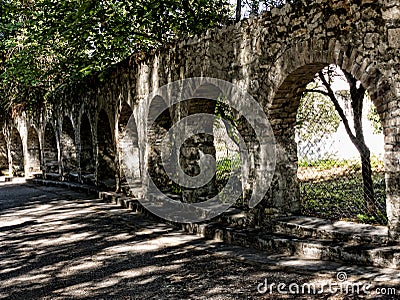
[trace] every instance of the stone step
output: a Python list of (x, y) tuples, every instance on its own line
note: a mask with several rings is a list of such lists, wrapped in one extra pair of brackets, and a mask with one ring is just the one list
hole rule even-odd
[[(304, 259), (320, 260), (350, 263), (356, 265), (366, 265), (387, 268), (400, 269), (400, 246), (393, 246), (368, 242), (372, 238), (376, 242), (380, 240), (378, 234), (387, 234), (384, 226), (375, 226), (346, 222), (331, 222), (320, 219), (301, 217), (290, 217), (292, 218), (279, 219), (274, 226), (274, 230), (282, 232), (268, 232), (264, 229), (228, 227), (216, 222), (179, 224), (171, 222), (169, 223), (191, 234), (199, 235), (206, 238), (224, 242), (229, 244), (261, 250), (267, 254), (272, 254), (298, 257)], [(106, 192), (100, 192), (99, 197), (107, 201), (160, 220), (145, 209), (136, 198), (126, 197), (118, 193)], [(225, 219), (243, 219), (243, 214), (233, 208)], [(359, 232), (355, 234), (354, 229), (358, 228)], [(386, 236), (381, 238), (386, 241)]]
[(41, 179), (33, 178), (35, 179), (27, 179), (27, 182), (30, 183), (39, 185), (50, 186), (60, 187), (90, 194), (98, 194), (99, 192), (97, 187), (95, 186), (76, 183), (64, 181)]
[(332, 240), (344, 242), (384, 245), (388, 243), (388, 228), (385, 226), (377, 226), (344, 221), (332, 221), (315, 217), (295, 216), (276, 219), (272, 228), (272, 232), (276, 234), (283, 234), (300, 238), (312, 238), (322, 240)]
[(43, 178), (43, 172), (39, 171), (41, 172), (31, 172), (30, 175), (32, 178), (41, 179)]
[(56, 173), (46, 172), (45, 174), (45, 178), (48, 180), (59, 180), (61, 177), (62, 176), (58, 173)]
[(223, 228), (216, 224), (200, 225), (202, 224), (184, 224), (185, 231), (212, 239), (222, 241), (229, 244), (251, 248), (263, 251), (268, 254), (276, 254), (299, 257), (305, 259), (315, 259), (329, 261), (344, 262), (359, 265), (366, 265), (387, 268), (400, 269), (400, 246), (380, 246), (364, 244), (358, 244), (339, 242), (336, 240), (320, 240), (309, 238), (302, 238), (286, 235), (274, 235), (270, 233), (256, 230), (241, 229), (233, 228)]
[(102, 191), (100, 192), (99, 193), (99, 198), (107, 202), (119, 205), (124, 208), (126, 208), (138, 213), (144, 214), (144, 215), (157, 218), (158, 219), (159, 218), (151, 213), (141, 205), (137, 198), (129, 197), (127, 197), (119, 193), (115, 192), (106, 192)]

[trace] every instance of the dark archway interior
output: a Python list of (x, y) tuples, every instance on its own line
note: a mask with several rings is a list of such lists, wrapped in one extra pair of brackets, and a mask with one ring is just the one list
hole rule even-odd
[(63, 167), (63, 177), (66, 179), (73, 179), (78, 177), (77, 170), (76, 148), (75, 137), (75, 132), (71, 121), (68, 117), (64, 117), (62, 126), (61, 141), (61, 148)]
[(21, 137), (19, 131), (15, 128), (13, 128), (11, 135), (11, 151), (12, 165), (13, 175), (16, 176), (24, 176), (24, 159), (22, 142)]
[(97, 135), (98, 157), (97, 179), (99, 186), (103, 186), (111, 188), (116, 188), (116, 180), (115, 151), (115, 147), (112, 136), (112, 131), (109, 119), (107, 114), (103, 109), (99, 114), (98, 118)]
[(148, 122), (147, 137), (149, 150), (148, 157), (148, 172), (156, 186), (161, 190), (166, 191), (170, 191), (172, 183), (164, 169), (161, 158), (161, 145), (162, 139), (171, 127), (173, 123), (169, 110), (165, 101), (161, 97), (157, 96), (152, 101), (149, 109)]
[[(179, 159), (180, 164), (185, 173), (191, 176), (197, 176), (200, 172), (200, 168), (199, 161), (201, 152), (212, 156), (216, 158), (216, 152), (214, 142), (214, 137), (212, 134), (200, 133), (186, 139), (180, 150)], [(191, 99), (183, 102), (182, 104), (187, 106), (187, 116), (205, 113), (205, 114), (214, 115), (216, 103), (214, 100), (202, 99)], [(200, 202), (207, 198), (216, 194), (215, 175), (214, 178), (206, 185), (195, 190), (187, 191), (185, 198), (192, 198), (184, 200), (191, 202)], [(214, 122), (204, 123), (200, 126), (208, 132), (213, 132)], [(198, 124), (189, 122), (187, 125), (195, 128)], [(203, 88), (207, 90), (207, 86)]]
[(81, 178), (83, 182), (88, 183), (94, 183), (95, 165), (94, 152), (93, 141), (92, 128), (88, 116), (85, 114), (82, 115), (80, 130), (80, 146), (81, 144), (80, 160)]
[(2, 134), (0, 134), (0, 175), (4, 175), (8, 173), (9, 169), (8, 158), (8, 153), (6, 140), (4, 135)]
[(44, 144), (44, 169), (45, 173), (50, 174), (58, 174), (59, 172), (58, 152), (57, 147), (57, 140), (55, 132), (52, 125), (51, 124), (47, 124), (45, 129)]
[[(203, 113), (213, 115), (215, 114), (215, 101), (204, 99), (192, 99), (183, 101), (168, 108), (166, 104), (162, 98), (157, 97), (153, 99), (150, 108), (150, 121), (158, 114), (159, 114), (154, 123), (150, 124), (148, 129), (149, 155), (148, 162), (150, 175), (153, 181), (160, 190), (176, 194), (185, 202), (200, 202), (216, 194), (215, 177), (209, 183), (199, 188), (190, 188), (182, 187), (168, 176), (165, 171), (161, 156), (162, 141), (167, 135), (173, 124), (188, 116)], [(212, 134), (207, 134), (201, 133), (190, 137), (184, 141), (179, 152), (179, 157), (172, 158), (169, 168), (173, 169), (179, 165), (186, 174), (190, 176), (197, 176), (200, 172), (199, 160), (201, 153), (212, 155), (215, 159), (215, 154), (214, 139)], [(203, 124), (202, 128), (209, 126), (208, 131), (212, 133), (214, 125), (212, 121), (210, 124)], [(188, 122), (187, 126), (197, 127), (200, 124)], [(180, 115), (172, 115), (170, 113), (180, 111)], [(170, 140), (172, 145), (174, 140)]]
[(29, 172), (30, 174), (37, 173), (41, 172), (41, 167), (40, 150), (40, 146), (38, 134), (36, 130), (33, 126), (31, 126), (28, 131), (28, 138), (27, 142), (28, 148), (28, 156)]
[[(215, 122), (213, 120), (207, 121), (202, 119), (201, 124), (197, 123), (197, 119), (193, 119), (194, 123), (190, 121), (185, 124), (189, 127), (195, 128), (200, 125), (203, 130), (210, 133), (199, 133), (192, 136), (185, 140), (180, 150), (178, 160), (180, 165), (185, 173), (190, 176), (196, 176), (205, 171), (200, 169), (199, 161), (202, 154), (210, 155), (216, 160), (216, 151), (214, 135)], [(191, 115), (205, 114), (212, 115), (216, 115), (216, 99), (223, 96), (221, 90), (213, 84), (203, 83), (193, 91), (191, 98), (179, 103), (183, 117), (189, 116), (189, 121)], [(201, 202), (218, 194), (217, 183), (216, 185), (217, 177), (215, 174), (207, 184), (195, 189), (183, 188), (183, 202)], [(218, 161), (216, 166), (218, 169)]]

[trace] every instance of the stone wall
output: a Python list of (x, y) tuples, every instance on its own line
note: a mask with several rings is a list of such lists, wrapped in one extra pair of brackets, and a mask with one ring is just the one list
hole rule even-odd
[[(400, 67), (400, 3), (396, 0), (324, 0), (312, 1), (300, 0), (252, 19), (244, 20), (236, 25), (208, 31), (200, 36), (176, 43), (146, 54), (136, 54), (110, 69), (104, 79), (93, 77), (78, 85), (68, 87), (58, 95), (58, 104), (47, 108), (35, 116), (23, 114), (7, 122), (4, 129), (10, 133), (12, 128), (29, 128), (32, 124), (37, 129), (40, 143), (43, 170), (61, 175), (69, 165), (70, 158), (63, 149), (62, 128), (63, 119), (68, 116), (74, 129), (75, 145), (70, 144), (69, 149), (76, 149), (76, 168), (80, 180), (93, 173), (94, 182), (101, 183), (115, 180), (113, 184), (118, 188), (124, 178), (120, 168), (119, 138), (122, 128), (118, 125), (123, 116), (120, 109), (127, 106), (133, 113), (139, 149), (149, 149), (154, 143), (150, 140), (146, 146), (146, 137), (150, 137), (145, 117), (149, 108), (148, 97), (150, 93), (166, 83), (191, 77), (213, 77), (231, 82), (249, 92), (264, 109), (272, 124), (277, 144), (277, 165), (273, 183), (258, 213), (260, 220), (268, 214), (296, 213), (299, 208), (299, 198), (297, 178), (297, 149), (294, 137), (294, 128), (299, 101), (306, 84), (312, 80), (315, 73), (328, 64), (335, 64), (350, 73), (366, 87), (381, 117), (385, 138), (385, 156), (387, 191), (387, 206), (390, 232), (392, 239), (398, 239), (400, 234), (400, 76), (398, 71)], [(251, 151), (256, 165), (258, 154), (253, 132), (243, 127), (241, 131)], [(150, 159), (148, 151), (138, 152), (141, 177), (150, 166), (148, 162), (155, 152), (150, 149)], [(46, 129), (46, 124), (52, 124), (55, 130), (54, 135)], [(26, 139), (22, 138), (23, 149), (27, 149)], [(25, 173), (29, 173), (29, 164), (25, 164)], [(170, 112), (172, 119), (176, 116), (176, 112)]]

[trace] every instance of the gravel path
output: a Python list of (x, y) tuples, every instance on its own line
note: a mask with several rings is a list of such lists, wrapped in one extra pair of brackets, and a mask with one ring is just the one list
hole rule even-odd
[[(23, 184), (12, 184), (0, 183), (0, 299), (211, 299), (357, 299), (361, 298), (380, 299), (400, 299), (396, 296), (379, 296), (376, 292), (376, 287), (400, 287), (399, 271), (357, 267), (317, 261), (306, 261), (290, 258), (267, 256), (259, 252), (203, 240), (199, 237), (185, 234), (169, 226), (82, 194), (53, 187), (40, 187)], [(317, 295), (302, 294), (286, 295), (277, 292), (277, 285), (285, 282), (287, 292), (289, 283), (294, 288), (305, 283), (314, 284), (318, 289), (323, 283), (338, 282), (336, 276), (338, 271), (347, 273), (350, 281), (361, 283), (371, 283), (371, 293), (367, 298), (363, 292), (351, 295), (344, 292), (331, 293), (326, 289), (324, 293)], [(257, 287), (263, 288), (266, 280), (268, 284), (275, 283), (272, 289), (263, 294), (258, 292)]]

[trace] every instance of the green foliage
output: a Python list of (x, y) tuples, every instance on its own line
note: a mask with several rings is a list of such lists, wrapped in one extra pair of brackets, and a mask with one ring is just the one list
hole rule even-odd
[(372, 224), (377, 223), (377, 222), (375, 218), (376, 217), (365, 215), (367, 214), (357, 214), (357, 219), (362, 223), (368, 224)]
[[(302, 211), (305, 215), (309, 215), (332, 219), (345, 219), (365, 223), (385, 225), (387, 221), (385, 210), (385, 200), (386, 198), (383, 162), (378, 156), (371, 156), (371, 163), (373, 174), (373, 185), (375, 196), (374, 200), (377, 208), (372, 214), (368, 214), (363, 194), (363, 182), (361, 174), (361, 164), (359, 160), (348, 160), (326, 159), (311, 161), (299, 161), (299, 167), (306, 168), (301, 170), (301, 174), (307, 174), (306, 178), (301, 179), (300, 189), (302, 205)], [(305, 169), (309, 167), (313, 169)]]
[(326, 158), (327, 159), (314, 160), (312, 161), (304, 159), (299, 161), (298, 164), (299, 167), (315, 167), (319, 169), (320, 170), (325, 170), (338, 167), (348, 167), (354, 169), (359, 169), (361, 168), (360, 164), (358, 160), (342, 160)]
[(239, 154), (238, 154), (231, 159), (230, 157), (225, 157), (217, 161), (216, 166), (216, 176), (217, 180), (221, 180), (229, 178), (229, 174), (234, 171), (239, 169), (241, 163), (240, 156)]
[(371, 104), (370, 109), (367, 115), (367, 119), (371, 122), (373, 127), (373, 131), (375, 134), (379, 134), (382, 133), (382, 126), (379, 115), (378, 114), (375, 106)]
[(177, 194), (181, 194), (183, 190), (182, 187), (174, 183), (171, 184), (171, 189), (172, 193)]
[(382, 159), (375, 155), (371, 155), (371, 168), (374, 170), (384, 170), (384, 163)]
[[(318, 93), (312, 92), (306, 92), (301, 99), (297, 114), (296, 127), (300, 140), (313, 142), (325, 135), (331, 134), (336, 132), (340, 123), (340, 118), (332, 102), (328, 97)], [(310, 90), (316, 87), (316, 83), (312, 82), (306, 88)]]
[(237, 154), (232, 157), (233, 158), (228, 157), (224, 157), (219, 160), (217, 164), (217, 170), (219, 166), (220, 167), (226, 169), (234, 170), (238, 168), (240, 165), (240, 156), (241, 155)]
[(145, 51), (159, 46), (176, 38), (200, 33), (208, 28), (218, 26), (227, 22), (230, 14), (230, 6), (226, 0), (171, 0), (155, 1), (151, 0), (123, 1), (108, 0), (94, 1), (70, 0), (66, 1), (34, 0), (30, 1), (20, 0), (0, 0), (1, 7), (0, 24), (0, 96), (2, 107), (17, 103), (34, 102), (66, 83), (75, 82), (90, 74), (100, 72), (109, 66), (124, 59), (134, 52)]
[[(302, 159), (298, 161), (298, 166), (306, 168), (307, 167), (313, 167), (319, 170), (327, 170), (332, 168), (345, 167), (348, 169), (357, 170), (361, 170), (361, 162), (357, 159), (344, 159), (327, 158), (323, 159), (313, 160)], [(384, 168), (384, 163), (381, 158), (375, 155), (371, 155), (371, 167), (374, 172), (383, 172)]]
[(297, 0), (242, 0), (240, 1), (241, 7), (242, 12), (243, 10), (243, 15), (247, 17), (248, 13), (250, 15), (254, 15), (262, 13), (266, 11), (270, 11), (272, 8), (276, 7), (280, 7), (287, 3), (293, 3)]

